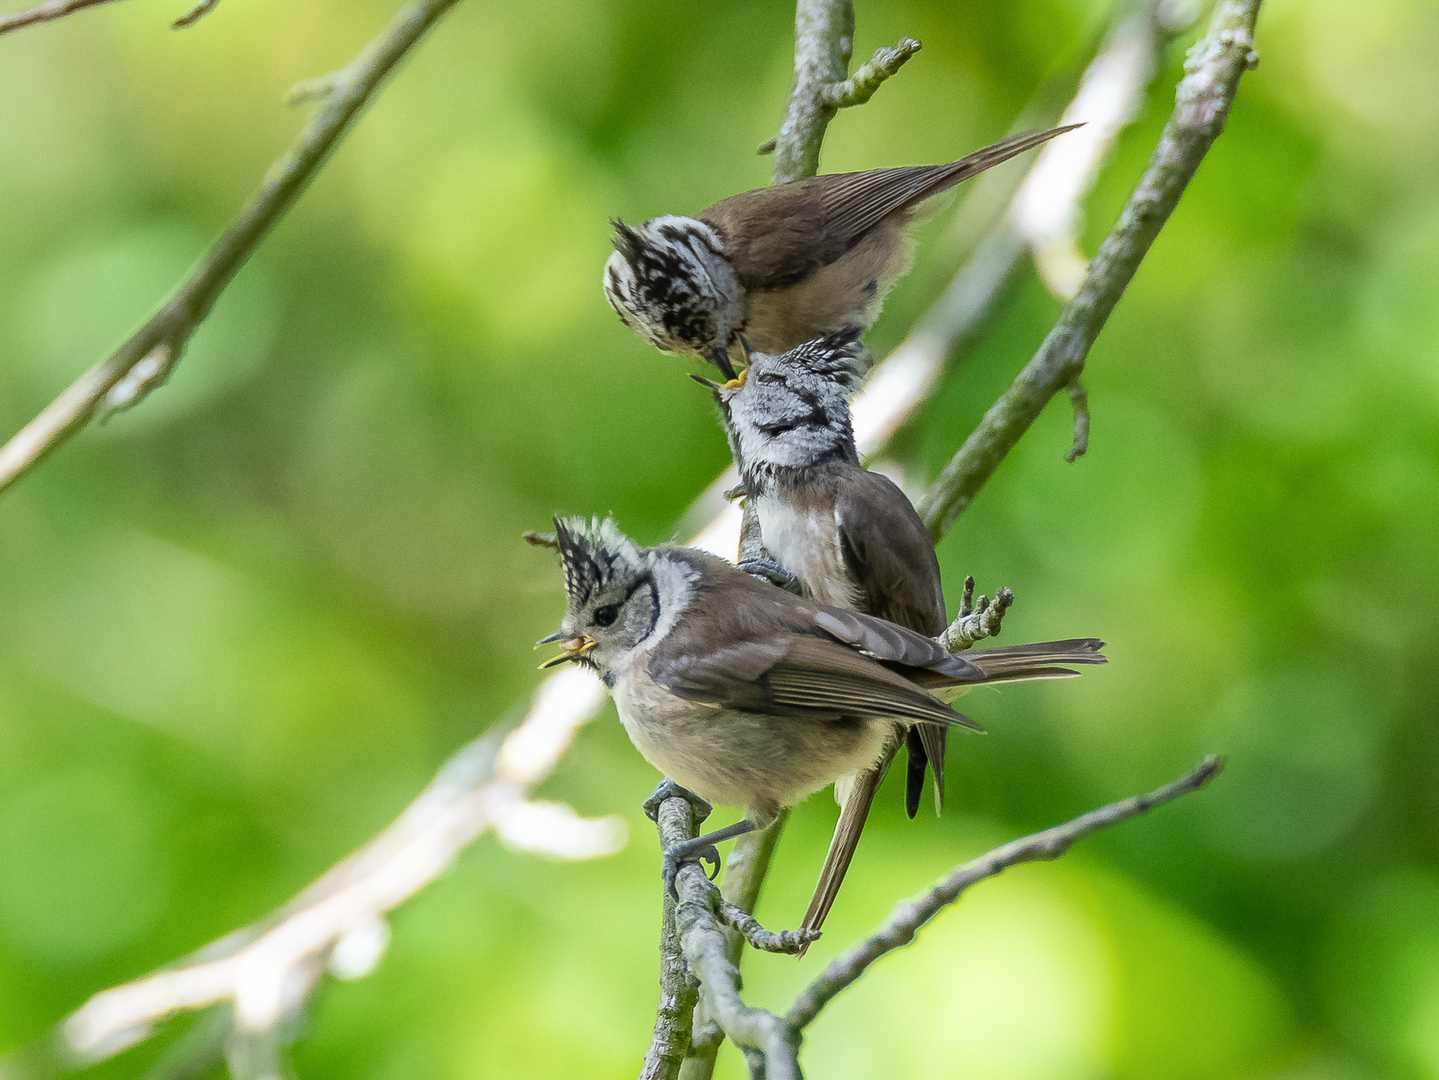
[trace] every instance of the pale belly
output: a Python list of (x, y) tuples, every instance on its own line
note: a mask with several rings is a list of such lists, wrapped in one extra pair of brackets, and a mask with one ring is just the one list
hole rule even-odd
[(856, 607), (857, 592), (852, 584), (844, 561), (839, 530), (833, 511), (797, 510), (775, 497), (756, 499), (756, 509), (765, 546), (786, 569), (800, 579), (810, 595), (821, 603), (843, 607)]
[(683, 701), (657, 688), (645, 677), (620, 680), (614, 688), (619, 717), (639, 753), (666, 776), (713, 803), (745, 809), (751, 817), (765, 822), (781, 809), (796, 803), (838, 779), (876, 764), (884, 753), (891, 724), (864, 719), (834, 721), (765, 716)]

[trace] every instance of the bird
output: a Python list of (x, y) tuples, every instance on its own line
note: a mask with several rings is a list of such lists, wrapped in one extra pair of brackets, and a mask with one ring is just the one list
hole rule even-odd
[(952, 163), (821, 175), (744, 192), (718, 202), (695, 216), (661, 215), (633, 227), (613, 218), (613, 250), (604, 267), (603, 284), (608, 301), (626, 325), (664, 352), (694, 355), (709, 361), (729, 379), (736, 375), (728, 352), (742, 333), (758, 351), (777, 355), (804, 342), (847, 327), (867, 330), (878, 316), (888, 289), (909, 270), (911, 255), (904, 231), (921, 203), (959, 183), (1079, 125), (1014, 135)]
[(559, 551), (567, 602), (559, 629), (535, 644), (562, 643), (562, 651), (540, 667), (575, 663), (594, 669), (613, 697), (622, 724), (639, 753), (666, 777), (655, 796), (674, 783), (704, 800), (743, 809), (741, 820), (666, 849), (661, 876), (672, 891), (678, 866), (691, 861), (719, 867), (718, 843), (770, 825), (782, 810), (833, 783), (881, 761), (896, 724), (979, 727), (945, 703), (973, 685), (1074, 676), (1072, 665), (1104, 664), (1101, 640), (1079, 639), (951, 653), (932, 638), (894, 623), (777, 589), (709, 553), (673, 545), (640, 546), (620, 531), (612, 518), (556, 517), (554, 536), (532, 539)]
[[(929, 532), (907, 497), (891, 480), (860, 465), (847, 400), (864, 374), (864, 351), (857, 328), (846, 328), (776, 355), (749, 352), (743, 374), (724, 386), (695, 377), (711, 388), (722, 412), (744, 491), (757, 515), (764, 547), (777, 566), (741, 565), (750, 572), (763, 571), (772, 581), (785, 572), (794, 574), (803, 594), (831, 606), (855, 609), (933, 638), (945, 630), (946, 614), (939, 566)], [(834, 784), (841, 813), (802, 929), (819, 931), (842, 884), (876, 793), (900, 745), (907, 748), (906, 813), (913, 819), (922, 797), (927, 763), (933, 770), (936, 813), (943, 807), (946, 726), (894, 723), (884, 757)]]

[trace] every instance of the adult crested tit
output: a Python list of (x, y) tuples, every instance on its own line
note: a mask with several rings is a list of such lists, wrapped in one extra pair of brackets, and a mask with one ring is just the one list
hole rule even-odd
[(904, 230), (920, 203), (987, 169), (1072, 128), (1015, 135), (957, 161), (941, 165), (888, 168), (818, 176), (746, 192), (722, 200), (693, 217), (664, 215), (632, 227), (615, 220), (614, 251), (606, 263), (603, 278), (605, 294), (623, 322), (662, 351), (700, 356), (717, 366), (727, 379), (736, 375), (727, 353), (742, 333), (757, 350), (773, 355), (846, 326), (867, 330), (878, 316), (887, 290), (910, 268)]
[(950, 653), (930, 637), (872, 616), (802, 598), (757, 580), (727, 562), (699, 551), (672, 546), (640, 547), (609, 521), (557, 518), (554, 542), (562, 561), (568, 606), (559, 630), (539, 643), (563, 642), (563, 652), (542, 666), (573, 662), (592, 667), (612, 693), (622, 723), (639, 752), (668, 778), (708, 800), (745, 809), (742, 821), (675, 846), (664, 854), (667, 884), (681, 862), (703, 860), (719, 866), (715, 843), (769, 825), (783, 809), (841, 778), (874, 767), (885, 755), (896, 725), (977, 726), (944, 703), (972, 685), (1076, 675), (1067, 665), (1104, 663), (1100, 640), (1086, 639)]
[[(846, 329), (776, 355), (752, 352), (743, 376), (715, 389), (746, 493), (757, 514), (765, 549), (797, 578), (805, 593), (824, 604), (854, 608), (934, 638), (947, 626), (940, 571), (930, 534), (906, 496), (887, 478), (859, 465), (847, 400), (865, 370), (858, 329)], [(899, 745), (907, 745), (906, 811), (914, 818), (923, 791), (926, 762), (934, 769), (936, 811), (943, 805), (946, 728), (938, 725), (894, 723), (884, 759), (836, 782), (835, 793), (841, 812), (803, 929), (820, 929), (851, 861), (877, 790)]]

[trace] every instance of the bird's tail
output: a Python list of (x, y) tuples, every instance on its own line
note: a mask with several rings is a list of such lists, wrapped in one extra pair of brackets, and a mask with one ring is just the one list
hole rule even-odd
[(910, 201), (911, 206), (927, 199), (1045, 142), (1082, 125), (1074, 124), (1041, 131), (1032, 131), (1013, 135), (947, 165), (936, 167), (920, 194)]
[(1091, 638), (1082, 638), (966, 651), (960, 655), (984, 673), (986, 683), (1069, 677), (1079, 675), (1065, 665), (1105, 664), (1107, 660), (1101, 651), (1105, 642)]
[[(852, 859), (874, 798), (884, 777), (894, 752), (893, 748), (883, 761), (857, 776), (841, 806), (840, 814), (811, 902), (802, 922), (801, 929), (819, 931), (831, 909)], [(802, 957), (809, 946), (805, 944), (796, 955)]]

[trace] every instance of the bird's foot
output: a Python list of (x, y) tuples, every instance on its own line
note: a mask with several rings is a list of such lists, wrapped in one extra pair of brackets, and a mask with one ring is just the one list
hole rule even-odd
[(796, 595), (801, 595), (802, 591), (799, 580), (776, 561), (766, 558), (745, 559), (738, 564), (738, 568), (754, 577), (767, 582)]
[[(662, 878), (666, 889), (675, 900), (679, 899), (676, 886), (676, 877), (681, 866), (693, 863), (701, 866), (708, 880), (713, 881), (718, 875), (721, 865), (721, 856), (716, 846), (712, 843), (697, 843), (693, 839), (664, 850), (662, 857)], [(713, 866), (713, 871), (704, 870), (704, 863)], [(696, 840), (705, 841), (706, 837), (700, 837)]]
[(693, 792), (679, 785), (669, 778), (665, 778), (657, 786), (650, 796), (642, 804), (643, 811), (650, 820), (656, 824), (660, 805), (667, 799), (675, 797), (683, 798), (690, 805), (693, 815), (692, 827), (696, 830), (710, 815), (712, 811), (711, 804)]

